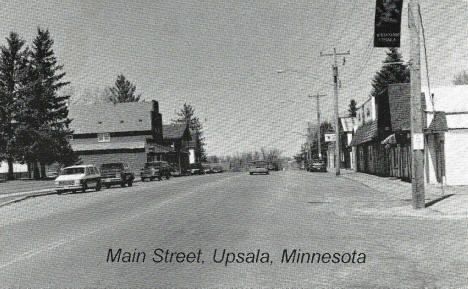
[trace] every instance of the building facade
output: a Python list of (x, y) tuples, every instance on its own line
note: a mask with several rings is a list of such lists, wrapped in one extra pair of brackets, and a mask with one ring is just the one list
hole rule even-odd
[(164, 152), (171, 150), (162, 146), (162, 118), (157, 100), (151, 102), (138, 102), (109, 104), (75, 105), (69, 107), (69, 117), (72, 121), (70, 127), (73, 133), (70, 137), (70, 143), (73, 150), (80, 158), (82, 163), (100, 165), (104, 163), (117, 162), (123, 162), (128, 163), (129, 167), (135, 171), (142, 168), (154, 149), (154, 143)]

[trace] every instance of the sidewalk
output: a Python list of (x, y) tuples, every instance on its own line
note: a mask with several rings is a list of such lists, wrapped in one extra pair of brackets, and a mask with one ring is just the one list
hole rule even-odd
[[(0, 207), (28, 198), (45, 195), (54, 194), (56, 193), (54, 181), (53, 179), (39, 180), (31, 180), (28, 179), (24, 180), (14, 180), (0, 183)], [(140, 177), (136, 177), (134, 182), (139, 182), (141, 181)]]
[(36, 190), (50, 189), (54, 187), (54, 179), (48, 179), (46, 180), (15, 180), (3, 182), (0, 183), (0, 199), (4, 195), (15, 193), (25, 192), (29, 191)]
[[(468, 217), (468, 186), (443, 186), (431, 184), (425, 184), (425, 191), (426, 209), (422, 210), (414, 210), (410, 206), (389, 208), (380, 212), (382, 215), (405, 216), (409, 216), (430, 217), (436, 215), (443, 217), (451, 218)], [(390, 195), (403, 200), (411, 200), (412, 192), (411, 183), (402, 181), (395, 178), (385, 177), (381, 177), (373, 175), (346, 170), (341, 170), (341, 177), (355, 181), (376, 191)]]

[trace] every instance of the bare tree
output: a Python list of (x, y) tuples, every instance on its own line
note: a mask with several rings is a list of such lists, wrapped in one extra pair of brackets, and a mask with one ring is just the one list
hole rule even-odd
[(453, 83), (455, 85), (468, 85), (468, 74), (466, 70), (463, 70), (454, 76)]

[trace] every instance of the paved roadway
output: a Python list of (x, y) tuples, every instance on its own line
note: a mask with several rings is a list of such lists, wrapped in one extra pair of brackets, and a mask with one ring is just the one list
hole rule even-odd
[[(185, 177), (159, 182), (136, 183), (133, 188), (117, 188), (82, 194), (53, 195), (26, 200), (0, 209), (0, 288), (286, 288), (458, 288), (468, 286), (468, 254), (466, 249), (468, 230), (465, 220), (434, 220), (410, 218), (389, 218), (360, 212), (360, 208), (381, 208), (405, 204), (409, 201), (376, 193), (365, 187), (327, 173), (308, 173), (300, 171), (286, 171), (264, 176), (251, 176), (239, 173)], [(361, 252), (366, 254), (365, 264), (337, 263), (290, 264), (281, 263), (283, 249), (327, 253)], [(261, 251), (269, 253), (270, 258), (266, 264), (219, 264), (212, 261), (213, 249), (237, 252)], [(185, 252), (202, 250), (201, 263), (156, 263), (152, 261), (153, 250), (159, 248)], [(145, 262), (117, 263), (106, 262), (109, 248), (117, 250), (146, 252)]]

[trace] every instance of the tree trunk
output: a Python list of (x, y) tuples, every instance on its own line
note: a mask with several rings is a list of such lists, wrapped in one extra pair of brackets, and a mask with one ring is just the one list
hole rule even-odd
[(45, 178), (46, 174), (46, 168), (44, 163), (40, 163), (40, 172), (41, 178)]
[(7, 179), (10, 180), (14, 180), (13, 162), (13, 161), (12, 157), (7, 159), (8, 164), (8, 168)]
[(36, 180), (40, 178), (39, 169), (38, 163), (36, 162), (31, 163), (33, 164), (34, 175), (34, 179), (36, 179)]

